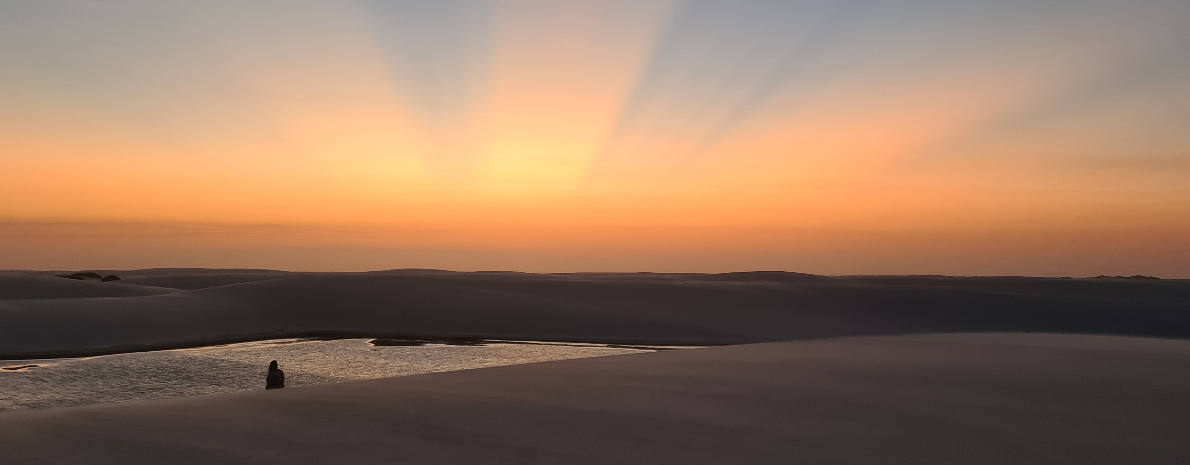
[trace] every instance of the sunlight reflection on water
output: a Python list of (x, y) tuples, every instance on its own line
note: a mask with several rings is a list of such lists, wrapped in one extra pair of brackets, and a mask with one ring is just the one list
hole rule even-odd
[(63, 359), (0, 361), (0, 410), (36, 409), (263, 389), (268, 362), (278, 360), (286, 375), (286, 386), (296, 386), (556, 360), (654, 351), (648, 348), (611, 347), (602, 345), (491, 342), (475, 345), (426, 344), (422, 345), (372, 345), (369, 339), (311, 340), (283, 339), (207, 347)]

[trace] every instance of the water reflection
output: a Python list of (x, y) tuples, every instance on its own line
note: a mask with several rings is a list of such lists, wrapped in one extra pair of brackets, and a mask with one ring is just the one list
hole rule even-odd
[(286, 374), (286, 386), (296, 386), (556, 360), (655, 351), (658, 347), (538, 343), (475, 340), (442, 342), (386, 339), (347, 339), (331, 340), (283, 339), (198, 348), (122, 354), (66, 359), (4, 361), (0, 371), (0, 410), (36, 409), (263, 389), (267, 366), (270, 360), (278, 360)]

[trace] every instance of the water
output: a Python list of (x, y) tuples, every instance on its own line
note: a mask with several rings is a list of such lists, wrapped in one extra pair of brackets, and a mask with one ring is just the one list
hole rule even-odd
[(430, 343), (414, 345), (385, 345), (383, 340), (373, 344), (371, 339), (314, 340), (283, 339), (198, 348), (134, 353), (64, 359), (0, 361), (0, 411), (45, 408), (210, 394), (263, 389), (268, 362), (277, 359), (285, 372), (287, 387), (557, 360), (655, 351), (661, 348), (515, 342), (489, 342), (461, 345)]

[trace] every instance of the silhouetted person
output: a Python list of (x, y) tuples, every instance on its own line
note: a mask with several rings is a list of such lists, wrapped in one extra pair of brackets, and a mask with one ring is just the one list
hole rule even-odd
[(284, 388), (284, 381), (285, 379), (284, 372), (278, 368), (278, 362), (275, 360), (270, 363), (266, 380), (266, 390)]

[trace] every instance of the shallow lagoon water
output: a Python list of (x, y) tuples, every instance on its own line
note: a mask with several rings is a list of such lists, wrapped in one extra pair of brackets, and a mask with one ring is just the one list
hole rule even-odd
[(489, 342), (461, 344), (423, 343), (385, 345), (383, 340), (373, 344), (371, 339), (344, 339), (332, 340), (282, 339), (197, 348), (130, 353), (78, 358), (0, 361), (0, 411), (47, 408), (162, 398), (191, 396), (262, 389), (269, 361), (277, 360), (285, 372), (287, 387), (557, 360), (655, 351), (660, 348), (523, 342)]

